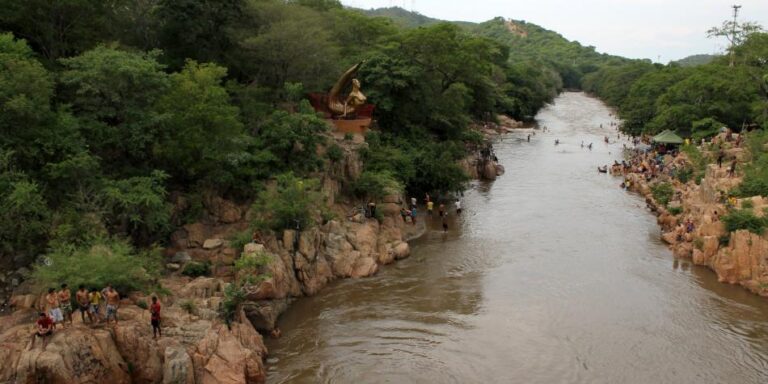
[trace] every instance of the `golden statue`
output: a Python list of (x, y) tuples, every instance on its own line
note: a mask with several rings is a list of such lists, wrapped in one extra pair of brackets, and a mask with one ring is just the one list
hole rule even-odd
[[(345, 117), (351, 113), (355, 113), (360, 106), (364, 105), (366, 101), (366, 96), (360, 91), (360, 83), (358, 79), (354, 78), (359, 68), (362, 64), (362, 62), (355, 65), (345, 72), (330, 91), (328, 99), (328, 108), (332, 113), (334, 117), (340, 116)], [(347, 97), (342, 100), (341, 92), (351, 85), (352, 88)]]

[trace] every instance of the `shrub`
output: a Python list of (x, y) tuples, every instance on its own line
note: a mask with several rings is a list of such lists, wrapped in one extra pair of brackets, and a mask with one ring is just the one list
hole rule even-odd
[(235, 234), (229, 238), (230, 243), (230, 247), (241, 252), (245, 245), (251, 242), (253, 237), (251, 230), (245, 230)]
[(57, 286), (64, 282), (75, 287), (81, 284), (90, 287), (103, 287), (110, 282), (118, 291), (125, 292), (140, 290), (151, 286), (159, 275), (161, 268), (160, 253), (158, 248), (137, 252), (127, 241), (114, 239), (99, 239), (90, 244), (82, 246), (76, 246), (69, 244), (58, 244), (44, 257), (45, 263), (35, 266), (31, 277), (38, 285), (47, 286)]
[(747, 199), (742, 201), (741, 202), (741, 208), (744, 209), (750, 209), (754, 208), (754, 204), (752, 200), (751, 199)]
[(187, 263), (182, 271), (182, 275), (188, 276), (194, 278), (202, 276), (206, 276), (210, 275), (210, 263), (206, 261), (207, 262), (191, 262)]
[(138, 307), (145, 310), (149, 308), (148, 303), (147, 304), (146, 300), (139, 300), (136, 304)]
[(326, 154), (330, 161), (335, 162), (342, 160), (344, 156), (344, 152), (342, 148), (338, 145), (337, 144), (333, 144), (327, 149), (327, 153)]
[(195, 314), (197, 310), (195, 302), (192, 300), (185, 300), (180, 303), (180, 307), (185, 311), (190, 314)]
[(238, 275), (243, 277), (243, 279), (239, 285), (246, 284), (254, 285), (270, 277), (268, 276), (270, 275), (261, 273), (263, 267), (267, 265), (271, 260), (271, 256), (263, 252), (256, 254), (252, 254), (242, 255), (239, 259), (235, 261), (235, 269), (238, 273)]
[(722, 217), (721, 219), (725, 225), (725, 227), (728, 232), (733, 232), (737, 230), (745, 229), (753, 233), (760, 235), (764, 232), (765, 228), (768, 224), (768, 220), (765, 218), (758, 217), (753, 214), (751, 210), (741, 209), (732, 211)]
[(668, 210), (668, 212), (672, 215), (676, 216), (683, 212), (683, 211), (682, 207), (677, 206), (675, 207), (670, 207)]
[(354, 193), (359, 197), (363, 198), (367, 197), (379, 199), (387, 195), (395, 194), (399, 194), (403, 192), (403, 188), (399, 181), (389, 171), (364, 171), (354, 183), (352, 188)]
[(354, 139), (354, 135), (351, 133), (345, 133), (344, 136), (344, 140), (347, 141), (352, 141)]
[(664, 206), (666, 206), (672, 198), (674, 194), (674, 191), (672, 185), (668, 183), (660, 183), (651, 187), (652, 195), (656, 201)]
[(312, 216), (313, 211), (322, 207), (325, 199), (319, 189), (319, 181), (315, 179), (307, 179), (299, 178), (290, 173), (277, 176), (277, 186), (261, 192), (253, 205), (254, 211), (259, 213), (255, 219), (255, 224), (260, 227), (266, 227), (273, 230), (294, 229), (298, 226), (303, 229), (308, 227), (313, 223)]
[(219, 315), (225, 322), (229, 326), (233, 322), (241, 304), (245, 299), (245, 294), (240, 286), (230, 282), (224, 289), (224, 296), (219, 309)]

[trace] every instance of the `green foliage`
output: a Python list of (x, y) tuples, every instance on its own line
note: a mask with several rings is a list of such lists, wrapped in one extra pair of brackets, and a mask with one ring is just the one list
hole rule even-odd
[(50, 214), (47, 207), (46, 202), (40, 192), (37, 184), (27, 179), (22, 175), (15, 175), (5, 172), (0, 174), (0, 218), (3, 224), (0, 229), (0, 254), (10, 254), (16, 252), (30, 256), (41, 249), (40, 244), (46, 237), (50, 224)]
[(180, 303), (180, 307), (189, 314), (193, 314), (193, 315), (197, 313), (197, 307), (194, 301), (190, 299), (186, 300), (185, 300)]
[(235, 44), (229, 32), (243, 17), (245, 0), (219, 0), (215, 1), (193, 0), (159, 0), (150, 12), (156, 15), (159, 29), (152, 31), (157, 35), (160, 45), (167, 53), (168, 59), (174, 67), (178, 68), (182, 66), (187, 59), (191, 59), (206, 62), (212, 61), (221, 62), (225, 57), (234, 48)]
[(651, 187), (652, 194), (655, 200), (661, 204), (661, 205), (666, 206), (671, 200), (674, 195), (674, 189), (670, 183), (663, 182), (655, 185)]
[(23, 1), (3, 0), (0, 4), (0, 30), (10, 30), (20, 36), (24, 36), (35, 49), (39, 53), (48, 60), (53, 61), (59, 58), (80, 53), (92, 47), (101, 41), (108, 41), (112, 39), (110, 24), (114, 19), (111, 6), (113, 2), (98, 0), (27, 0)]
[(721, 128), (726, 125), (712, 118), (706, 118), (696, 121), (692, 122), (692, 126), (691, 139), (695, 142), (699, 142), (703, 138), (708, 138), (715, 135), (719, 132)]
[(122, 180), (110, 180), (106, 182), (102, 192), (104, 199), (104, 205), (109, 213), (106, 217), (108, 223), (116, 233), (126, 233), (138, 238), (149, 239), (164, 235), (169, 229), (172, 206), (167, 202), (164, 182), (168, 176), (163, 171), (155, 171), (148, 177), (134, 177)]
[(161, 114), (170, 117), (162, 123), (163, 132), (153, 149), (153, 153), (158, 157), (163, 169), (167, 170), (181, 182), (190, 182), (201, 179), (206, 185), (215, 186), (225, 191), (227, 186), (236, 185), (235, 177), (241, 161), (249, 156), (245, 149), (246, 138), (243, 133), (243, 126), (239, 119), (239, 110), (231, 104), (228, 93), (221, 83), (226, 75), (226, 69), (213, 64), (199, 64), (190, 60), (181, 72), (170, 75), (170, 89), (158, 102), (158, 108)]
[(747, 136), (747, 145), (749, 149), (752, 161), (744, 167), (744, 176), (740, 185), (734, 190), (734, 194), (741, 197), (764, 196), (768, 196), (768, 152), (766, 152), (766, 143), (768, 143), (768, 133), (764, 132), (754, 132)]
[(691, 170), (692, 172), (690, 176), (698, 185), (706, 172), (706, 168), (709, 162), (705, 155), (694, 145), (681, 146), (681, 152), (685, 153), (689, 160), (691, 164)]
[(672, 215), (676, 216), (682, 213), (683, 211), (682, 207), (677, 206), (675, 207), (670, 207), (668, 210), (668, 212)]
[(758, 217), (750, 210), (746, 209), (732, 210), (728, 214), (723, 215), (721, 219), (725, 225), (726, 230), (730, 233), (735, 231), (744, 229), (761, 236), (768, 224), (768, 220), (763, 217)]
[(145, 299), (144, 301), (143, 299), (137, 301), (136, 304), (139, 308), (146, 310), (149, 308), (148, 304)]
[(60, 60), (65, 69), (59, 78), (63, 89), (61, 96), (68, 100), (82, 126), (81, 132), (86, 140), (91, 151), (104, 160), (119, 166), (147, 163), (152, 147), (158, 138), (159, 125), (166, 116), (156, 111), (155, 106), (170, 85), (168, 75), (164, 72), (164, 68), (157, 60), (160, 53), (156, 51), (145, 54), (132, 53), (105, 46), (100, 46), (79, 56)]
[(388, 195), (397, 195), (403, 193), (403, 187), (390, 171), (364, 171), (354, 183), (352, 188), (354, 192), (358, 197), (380, 199)]
[(229, 240), (230, 242), (230, 247), (241, 252), (245, 245), (252, 241), (252, 232), (250, 229), (235, 233)]
[(49, 287), (58, 286), (64, 282), (76, 287), (82, 284), (88, 287), (102, 287), (109, 283), (123, 294), (144, 289), (152, 285), (160, 274), (160, 248), (153, 248), (143, 251), (136, 251), (127, 241), (115, 239), (100, 239), (89, 244), (77, 246), (67, 244), (51, 249), (45, 256), (47, 263), (40, 264), (35, 266), (31, 277), (36, 284), (43, 287)]
[(324, 204), (325, 198), (319, 190), (320, 185), (318, 179), (305, 179), (297, 177), (290, 172), (277, 176), (276, 185), (261, 192), (253, 205), (254, 212), (257, 212), (256, 224), (273, 230), (292, 229), (300, 228), (305, 229), (314, 224), (315, 212)]
[(327, 150), (326, 154), (329, 160), (333, 162), (337, 162), (343, 159), (344, 155), (344, 152), (342, 148), (338, 145), (334, 144), (327, 148)]
[(245, 293), (240, 286), (235, 283), (229, 283), (224, 290), (224, 296), (219, 311), (219, 315), (229, 326), (235, 319), (241, 305), (245, 300)]
[(211, 266), (209, 262), (199, 262), (191, 261), (186, 264), (183, 269), (181, 273), (186, 276), (194, 278), (202, 276), (209, 276), (211, 272)]

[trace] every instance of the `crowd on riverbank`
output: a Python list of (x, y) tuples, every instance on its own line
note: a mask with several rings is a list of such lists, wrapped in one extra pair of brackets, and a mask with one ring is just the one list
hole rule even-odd
[(677, 257), (689, 259), (698, 265), (706, 266), (715, 271), (720, 281), (743, 286), (755, 293), (768, 297), (768, 264), (763, 251), (768, 248), (768, 239), (761, 230), (748, 226), (745, 222), (763, 222), (768, 200), (761, 196), (739, 197), (736, 191), (743, 178), (743, 168), (747, 166), (750, 159), (750, 153), (744, 146), (744, 135), (729, 132), (722, 133), (709, 140), (695, 144), (687, 142), (678, 148), (667, 151), (651, 147), (627, 150), (627, 160), (613, 164), (611, 170), (614, 175), (622, 177), (621, 187), (639, 193), (645, 197), (649, 208), (658, 216), (658, 222), (662, 230), (662, 240), (667, 243)]

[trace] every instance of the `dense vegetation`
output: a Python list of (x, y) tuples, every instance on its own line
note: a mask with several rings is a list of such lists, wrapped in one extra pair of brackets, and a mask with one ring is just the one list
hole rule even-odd
[(717, 56), (707, 64), (686, 67), (676, 63), (664, 65), (641, 61), (605, 66), (598, 71), (585, 76), (583, 83), (584, 89), (594, 93), (611, 105), (618, 108), (620, 117), (624, 119), (624, 131), (633, 135), (657, 133), (665, 129), (671, 129), (686, 137), (691, 137), (695, 140), (714, 135), (724, 126), (739, 131), (745, 128), (764, 128), (768, 127), (768, 50), (768, 34), (752, 31), (742, 38), (733, 50), (733, 66), (729, 65), (731, 56)]
[[(272, 229), (312, 224), (318, 217), (317, 175), (330, 163), (340, 160), (344, 153), (330, 137), (328, 124), (315, 114), (304, 98), (306, 92), (327, 91), (339, 74), (354, 63), (366, 60), (359, 76), (370, 102), (376, 104), (377, 131), (369, 134), (363, 175), (347, 192), (358, 198), (377, 198), (392, 192), (453, 191), (461, 188), (467, 177), (456, 164), (481, 138), (469, 128), (471, 121), (492, 120), (501, 112), (519, 119), (530, 118), (564, 86), (573, 86), (604, 57), (531, 24), (518, 25), (528, 36), (511, 31), (505, 20), (497, 19), (484, 24), (424, 22), (422, 28), (406, 28), (398, 22), (342, 7), (337, 0), (28, 0), (0, 0), (0, 216), (0, 253), (5, 267), (26, 265), (43, 253), (54, 263), (79, 263), (87, 269), (100, 249), (121, 264), (126, 256), (140, 258), (137, 268), (151, 274), (146, 253), (134, 250), (163, 242), (176, 227), (200, 219), (207, 196), (221, 196), (261, 208), (258, 222)], [(57, 279), (43, 268), (37, 273), (42, 282)], [(82, 280), (101, 284), (104, 276), (91, 276)], [(152, 276), (132, 276), (145, 284)]]

